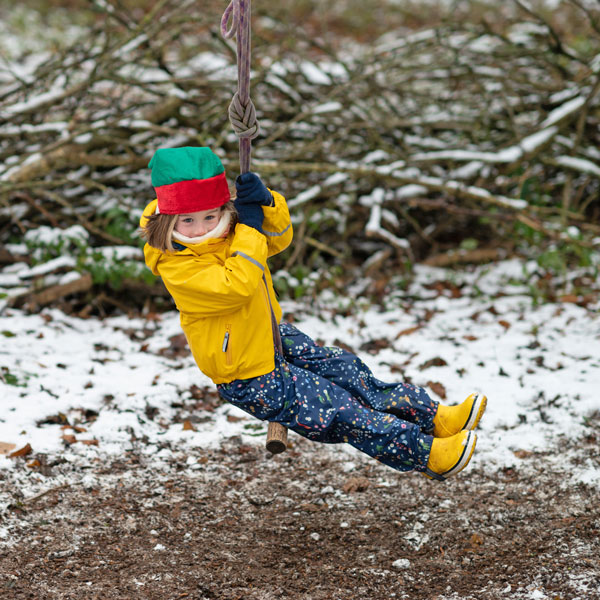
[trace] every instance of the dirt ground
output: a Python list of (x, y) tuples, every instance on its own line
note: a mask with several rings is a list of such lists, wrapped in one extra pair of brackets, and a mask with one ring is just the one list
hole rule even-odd
[[(11, 533), (0, 548), (0, 597), (4, 600), (86, 599), (103, 600), (260, 600), (471, 599), (522, 598), (562, 600), (600, 598), (600, 507), (597, 490), (580, 483), (569, 483), (568, 468), (553, 456), (527, 454), (518, 458), (518, 468), (489, 473), (477, 465), (447, 483), (436, 483), (416, 474), (398, 474), (369, 460), (348, 462), (348, 455), (294, 436), (287, 452), (272, 458), (260, 445), (244, 445), (238, 437), (225, 440), (220, 450), (202, 450), (176, 463), (153, 469), (154, 462), (131, 451), (118, 462), (98, 465), (77, 473), (77, 468), (56, 460), (28, 476), (39, 479), (41, 492), (27, 498), (19, 489), (14, 471), (1, 475), (0, 488), (10, 491), (14, 501), (0, 517), (0, 528)], [(589, 436), (577, 443), (577, 460), (588, 460), (597, 454), (600, 427), (593, 427)]]

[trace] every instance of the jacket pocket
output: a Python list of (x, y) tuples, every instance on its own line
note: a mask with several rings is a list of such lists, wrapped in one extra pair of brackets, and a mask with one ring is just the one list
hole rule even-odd
[(232, 365), (231, 344), (231, 324), (227, 324), (225, 330), (222, 346), (222, 351), (225, 355), (225, 363), (228, 367)]

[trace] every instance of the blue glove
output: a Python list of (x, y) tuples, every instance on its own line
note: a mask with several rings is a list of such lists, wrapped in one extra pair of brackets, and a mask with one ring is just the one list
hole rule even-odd
[(243, 204), (237, 199), (233, 202), (238, 213), (238, 221), (241, 223), (253, 228), (262, 233), (262, 225), (264, 218), (263, 210), (261, 205), (256, 203), (252, 204)]
[(251, 172), (247, 172), (238, 176), (235, 182), (236, 190), (237, 202), (244, 205), (251, 204), (259, 204), (265, 206), (271, 206), (273, 201), (273, 197), (271, 193), (256, 174)]

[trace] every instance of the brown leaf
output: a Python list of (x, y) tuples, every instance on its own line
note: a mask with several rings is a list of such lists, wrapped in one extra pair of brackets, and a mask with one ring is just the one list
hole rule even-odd
[(16, 446), (16, 444), (3, 442), (0, 442), (0, 455), (5, 455), (10, 453)]
[(26, 445), (18, 450), (15, 451), (8, 455), (10, 459), (11, 458), (14, 458), (26, 456), (32, 452), (32, 448), (30, 444), (28, 442)]
[(442, 383), (430, 381), (425, 384), (436, 394), (441, 398), (445, 400), (447, 398), (447, 394), (445, 388)]
[(433, 317), (436, 313), (436, 311), (431, 309), (426, 309), (424, 314), (423, 317), (422, 317), (425, 322), (429, 322)]
[(429, 360), (423, 363), (419, 366), (419, 370), (423, 370), (432, 367), (447, 366), (447, 362), (443, 359), (439, 357), (435, 357), (435, 358)]
[(192, 384), (192, 385), (189, 389), (191, 396), (194, 400), (200, 400), (204, 398), (204, 388), (201, 388), (194, 384)]
[(244, 417), (237, 417), (232, 415), (228, 415), (227, 417), (227, 421), (233, 423), (235, 423), (244, 420)]
[(305, 503), (301, 505), (300, 504), (300, 509), (307, 512), (317, 512), (321, 510), (323, 510), (322, 507), (316, 504), (312, 503)]
[(534, 454), (533, 452), (525, 450), (517, 450), (513, 452), (516, 457), (522, 459), (528, 458)]
[(499, 320), (498, 323), (506, 330), (508, 330), (511, 326), (511, 324), (505, 320)]
[(464, 335), (463, 338), (464, 339), (468, 341), (474, 341), (478, 340), (478, 337), (473, 335)]
[(35, 459), (30, 462), (26, 464), (27, 467), (32, 469), (41, 467), (41, 464), (39, 460), (37, 459)]
[(184, 334), (178, 334), (169, 338), (170, 346), (159, 350), (157, 354), (170, 358), (185, 357), (190, 355), (189, 345), (188, 347), (187, 339)]
[(436, 291), (440, 295), (444, 294), (445, 291), (450, 292), (450, 296), (453, 298), (460, 298), (462, 295), (460, 288), (455, 284), (449, 281), (443, 281), (439, 280), (434, 282), (423, 286), (427, 289)]
[(192, 421), (186, 420), (183, 423), (183, 430), (186, 431), (196, 431), (196, 430), (191, 422)]
[(356, 355), (356, 351), (352, 347), (347, 344), (336, 338), (333, 343), (333, 346), (335, 346), (350, 352)]
[(37, 426), (49, 424), (69, 425), (68, 417), (63, 413), (60, 412), (55, 415), (48, 416), (44, 419), (37, 422)]
[(75, 436), (73, 435), (67, 434), (62, 436), (62, 440), (68, 445), (71, 445), (77, 442), (77, 440)]
[(385, 338), (380, 338), (376, 339), (370, 340), (360, 346), (360, 350), (367, 352), (374, 355), (378, 353), (380, 350), (390, 348), (391, 344), (389, 340)]
[(69, 429), (74, 431), (77, 433), (83, 433), (87, 432), (87, 429), (81, 426), (69, 425), (62, 425), (61, 430), (64, 430), (62, 431), (69, 430)]
[(414, 327), (408, 328), (401, 331), (397, 334), (395, 339), (397, 339), (402, 336), (406, 335), (410, 335), (421, 329), (421, 326), (416, 326)]
[(92, 446), (97, 446), (99, 445), (99, 441), (96, 439), (86, 439), (82, 440), (78, 440), (85, 445)]
[(351, 477), (343, 486), (342, 490), (346, 493), (350, 493), (364, 491), (370, 486), (370, 482), (367, 478), (363, 477)]

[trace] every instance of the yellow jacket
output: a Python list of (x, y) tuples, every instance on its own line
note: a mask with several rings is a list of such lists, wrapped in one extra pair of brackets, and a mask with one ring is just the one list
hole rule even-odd
[[(180, 322), (197, 365), (216, 384), (263, 375), (274, 370), (274, 346), (271, 310), (279, 324), (282, 313), (274, 292), (271, 275), (267, 263), (267, 258), (280, 252), (289, 246), (293, 235), (289, 212), (284, 197), (273, 191), (274, 207), (264, 207), (263, 235), (253, 228), (238, 223), (226, 238), (207, 240), (173, 253), (161, 251), (146, 244), (144, 250), (146, 263), (153, 273), (160, 276), (180, 312)], [(155, 213), (156, 203), (155, 199), (146, 208), (140, 221), (141, 227), (145, 225), (147, 217)]]

